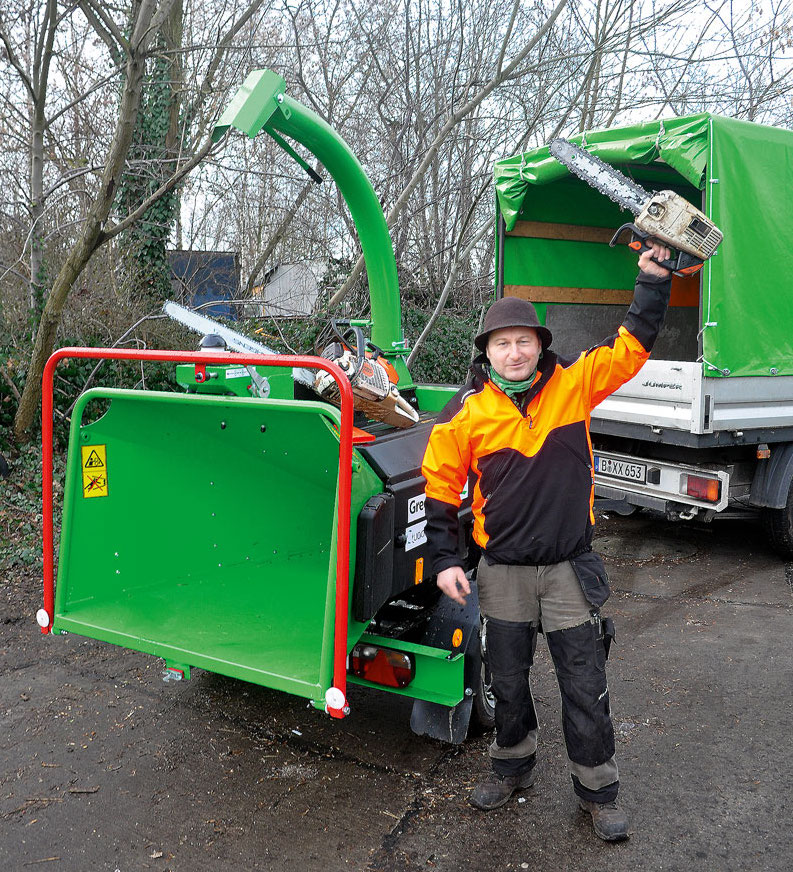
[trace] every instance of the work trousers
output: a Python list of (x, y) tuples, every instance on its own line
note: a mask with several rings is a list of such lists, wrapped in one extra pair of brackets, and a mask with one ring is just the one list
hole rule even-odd
[(580, 583), (569, 561), (549, 566), (525, 566), (489, 565), (482, 558), (477, 577), (485, 647), (495, 699), (496, 737), (489, 750), (493, 770), (500, 775), (520, 775), (534, 767), (536, 759), (538, 724), (530, 684), (530, 675), (539, 627), (545, 635), (556, 672), (561, 697), (563, 730), (575, 793), (587, 800), (604, 803), (616, 799), (619, 783), (605, 669), (606, 651), (600, 613), (584, 597)]

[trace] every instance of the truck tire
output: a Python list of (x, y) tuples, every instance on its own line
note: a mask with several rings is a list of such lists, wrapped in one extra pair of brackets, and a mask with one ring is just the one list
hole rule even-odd
[(786, 504), (783, 508), (777, 509), (764, 507), (761, 511), (761, 519), (765, 534), (773, 549), (782, 557), (787, 560), (793, 560), (793, 481), (788, 492)]

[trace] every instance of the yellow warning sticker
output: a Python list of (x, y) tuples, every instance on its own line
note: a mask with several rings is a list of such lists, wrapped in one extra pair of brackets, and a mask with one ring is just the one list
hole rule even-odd
[(83, 496), (87, 498), (108, 496), (108, 484), (106, 450), (106, 445), (93, 445), (91, 446), (81, 446), (81, 461)]

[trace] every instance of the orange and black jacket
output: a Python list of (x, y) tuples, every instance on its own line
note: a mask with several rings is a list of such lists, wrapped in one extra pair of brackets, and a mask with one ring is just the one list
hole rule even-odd
[(671, 282), (642, 272), (637, 279), (633, 301), (618, 333), (570, 361), (546, 349), (539, 363), (537, 379), (517, 405), (490, 380), (484, 354), (474, 361), (471, 378), (441, 411), (430, 436), (421, 471), (426, 479), (426, 530), (434, 574), (462, 562), (458, 554), (458, 511), (470, 468), (474, 476), (473, 509), (474, 521), (473, 536), (489, 563), (547, 565), (570, 559), (590, 549), (593, 533), (594, 479), (589, 424), (592, 409), (635, 374), (647, 360), (665, 317)]

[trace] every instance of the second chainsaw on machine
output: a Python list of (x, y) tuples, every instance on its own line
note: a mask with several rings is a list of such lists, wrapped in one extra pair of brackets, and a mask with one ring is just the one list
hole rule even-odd
[[(394, 367), (382, 357), (380, 349), (365, 341), (362, 331), (358, 326), (345, 322), (346, 332), (354, 334), (355, 341), (353, 346), (339, 329), (339, 322), (331, 320), (332, 341), (316, 349), (316, 353), (336, 363), (348, 376), (353, 390), (354, 406), (372, 420), (381, 421), (393, 426), (404, 428), (413, 426), (419, 419), (418, 413), (399, 393), (396, 384), (398, 377)], [(324, 399), (339, 405), (339, 392), (335, 381), (329, 373), (318, 370), (312, 387)]]
[(700, 271), (705, 260), (713, 256), (724, 235), (707, 216), (681, 196), (670, 190), (651, 193), (616, 169), (579, 146), (559, 137), (549, 144), (550, 154), (577, 176), (621, 206), (633, 212), (636, 217), (634, 222), (623, 224), (615, 233), (610, 243), (611, 247), (622, 241), (630, 231), (629, 247), (639, 252), (649, 249), (647, 242), (650, 238), (659, 240), (675, 250), (672, 258), (660, 264), (681, 276), (692, 275)]
[[(404, 429), (413, 426), (419, 419), (418, 413), (400, 394), (396, 385), (398, 376), (393, 366), (382, 356), (380, 349), (365, 340), (361, 329), (356, 325), (332, 320), (329, 329), (331, 341), (326, 343), (320, 338), (316, 353), (336, 363), (349, 378), (353, 392), (354, 407), (371, 419)], [(277, 354), (274, 350), (248, 337), (205, 315), (193, 311), (172, 301), (167, 301), (163, 307), (164, 314), (205, 337), (215, 337), (224, 349), (246, 353)], [(323, 399), (336, 405), (340, 404), (338, 387), (330, 373), (321, 371), (316, 374), (303, 368), (293, 368), (292, 373), (293, 380), (312, 389)], [(266, 398), (269, 394), (269, 381), (253, 367), (244, 367), (243, 375), (247, 374), (251, 380), (251, 394)], [(343, 324), (346, 333), (352, 333), (356, 339), (351, 344), (339, 329), (339, 324)]]

